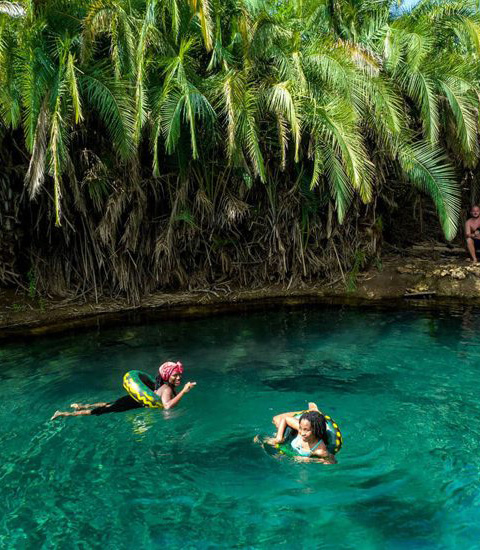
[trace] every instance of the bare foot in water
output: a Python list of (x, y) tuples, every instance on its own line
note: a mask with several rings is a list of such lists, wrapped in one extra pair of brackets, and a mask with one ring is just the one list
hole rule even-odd
[(279, 440), (275, 437), (266, 437), (268, 438), (264, 438), (263, 442), (267, 444), (272, 445), (274, 446), (283, 442), (282, 440)]
[(76, 410), (78, 410), (82, 408), (80, 404), (76, 403), (73, 403), (69, 406), (72, 408)]
[(61, 416), (63, 416), (62, 411), (57, 410), (51, 418), (50, 420), (53, 420)]

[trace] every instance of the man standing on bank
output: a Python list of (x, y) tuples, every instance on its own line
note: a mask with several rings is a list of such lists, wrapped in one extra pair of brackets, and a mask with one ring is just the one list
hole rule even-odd
[(468, 250), (472, 259), (473, 263), (478, 263), (477, 255), (480, 251), (480, 207), (477, 205), (473, 205), (470, 213), (471, 217), (466, 221), (465, 228), (465, 232)]

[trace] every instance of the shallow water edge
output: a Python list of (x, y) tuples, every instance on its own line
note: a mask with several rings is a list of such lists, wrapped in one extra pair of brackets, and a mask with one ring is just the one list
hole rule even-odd
[(83, 308), (74, 306), (63, 311), (58, 315), (49, 316), (47, 311), (22, 317), (11, 323), (0, 323), (0, 341), (40, 337), (51, 334), (57, 334), (126, 325), (137, 325), (165, 320), (180, 320), (195, 319), (220, 315), (235, 315), (249, 312), (285, 309), (330, 307), (363, 308), (380, 311), (422, 310), (432, 312), (447, 311), (460, 313), (469, 308), (480, 310), (480, 297), (476, 300), (453, 297), (420, 298), (416, 299), (396, 298), (380, 298), (372, 300), (347, 293), (343, 295), (324, 295), (310, 291), (267, 292), (263, 288), (260, 292), (250, 291), (244, 295), (237, 292), (234, 297), (224, 296), (221, 300), (212, 298), (200, 301), (195, 294), (182, 293), (177, 303), (174, 295), (168, 295), (168, 300), (161, 304), (133, 306), (118, 303), (114, 309), (110, 305), (104, 309), (101, 304), (85, 304)]
[(441, 261), (396, 257), (384, 262), (381, 268), (376, 268), (360, 274), (355, 281), (342, 280), (332, 284), (321, 283), (278, 285), (256, 288), (231, 288), (226, 284), (216, 284), (209, 288), (188, 291), (160, 292), (144, 297), (139, 303), (133, 304), (122, 298), (82, 298), (75, 297), (55, 300), (29, 299), (16, 292), (0, 289), (0, 339), (40, 335), (90, 327), (141, 322), (149, 318), (164, 319), (196, 317), (246, 309), (276, 307), (280, 304), (288, 306), (316, 304), (402, 309), (415, 307), (430, 308), (461, 308), (471, 306), (480, 306), (480, 266), (458, 261)]

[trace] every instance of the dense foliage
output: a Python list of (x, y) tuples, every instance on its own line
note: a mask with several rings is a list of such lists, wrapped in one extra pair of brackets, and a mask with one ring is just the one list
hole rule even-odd
[(0, 1), (0, 129), (1, 151), (0, 196), (3, 200), (0, 281), (19, 285), (28, 271), (39, 287), (52, 292), (127, 294), (133, 300), (152, 290), (168, 286), (191, 287), (225, 283), (252, 284), (340, 276), (376, 254), (383, 229), (379, 208), (389, 209), (409, 187), (431, 198), (447, 240), (454, 238), (458, 226), (462, 177), (476, 169), (478, 142), (480, 19), (476, 0), (424, 0), (407, 13), (394, 0), (27, 0), (18, 3)]

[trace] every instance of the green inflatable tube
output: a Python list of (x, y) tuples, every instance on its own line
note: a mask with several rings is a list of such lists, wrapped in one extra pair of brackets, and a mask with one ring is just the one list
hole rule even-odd
[(123, 385), (128, 394), (137, 402), (148, 408), (164, 408), (160, 397), (154, 392), (155, 386), (155, 381), (151, 376), (144, 372), (136, 370), (130, 370), (124, 376), (123, 381)]
[[(327, 437), (328, 441), (327, 445), (327, 449), (331, 454), (335, 454), (339, 452), (343, 443), (343, 438), (339, 428), (335, 421), (328, 415), (321, 413), (325, 416), (327, 431)], [(291, 444), (292, 439), (296, 436), (297, 432), (288, 427), (287, 428), (285, 434), (285, 442), (276, 446), (279, 449), (280, 453), (289, 456), (297, 456), (297, 453), (292, 449)], [(303, 413), (309, 411), (302, 411), (295, 415), (295, 418), (299, 419)]]

